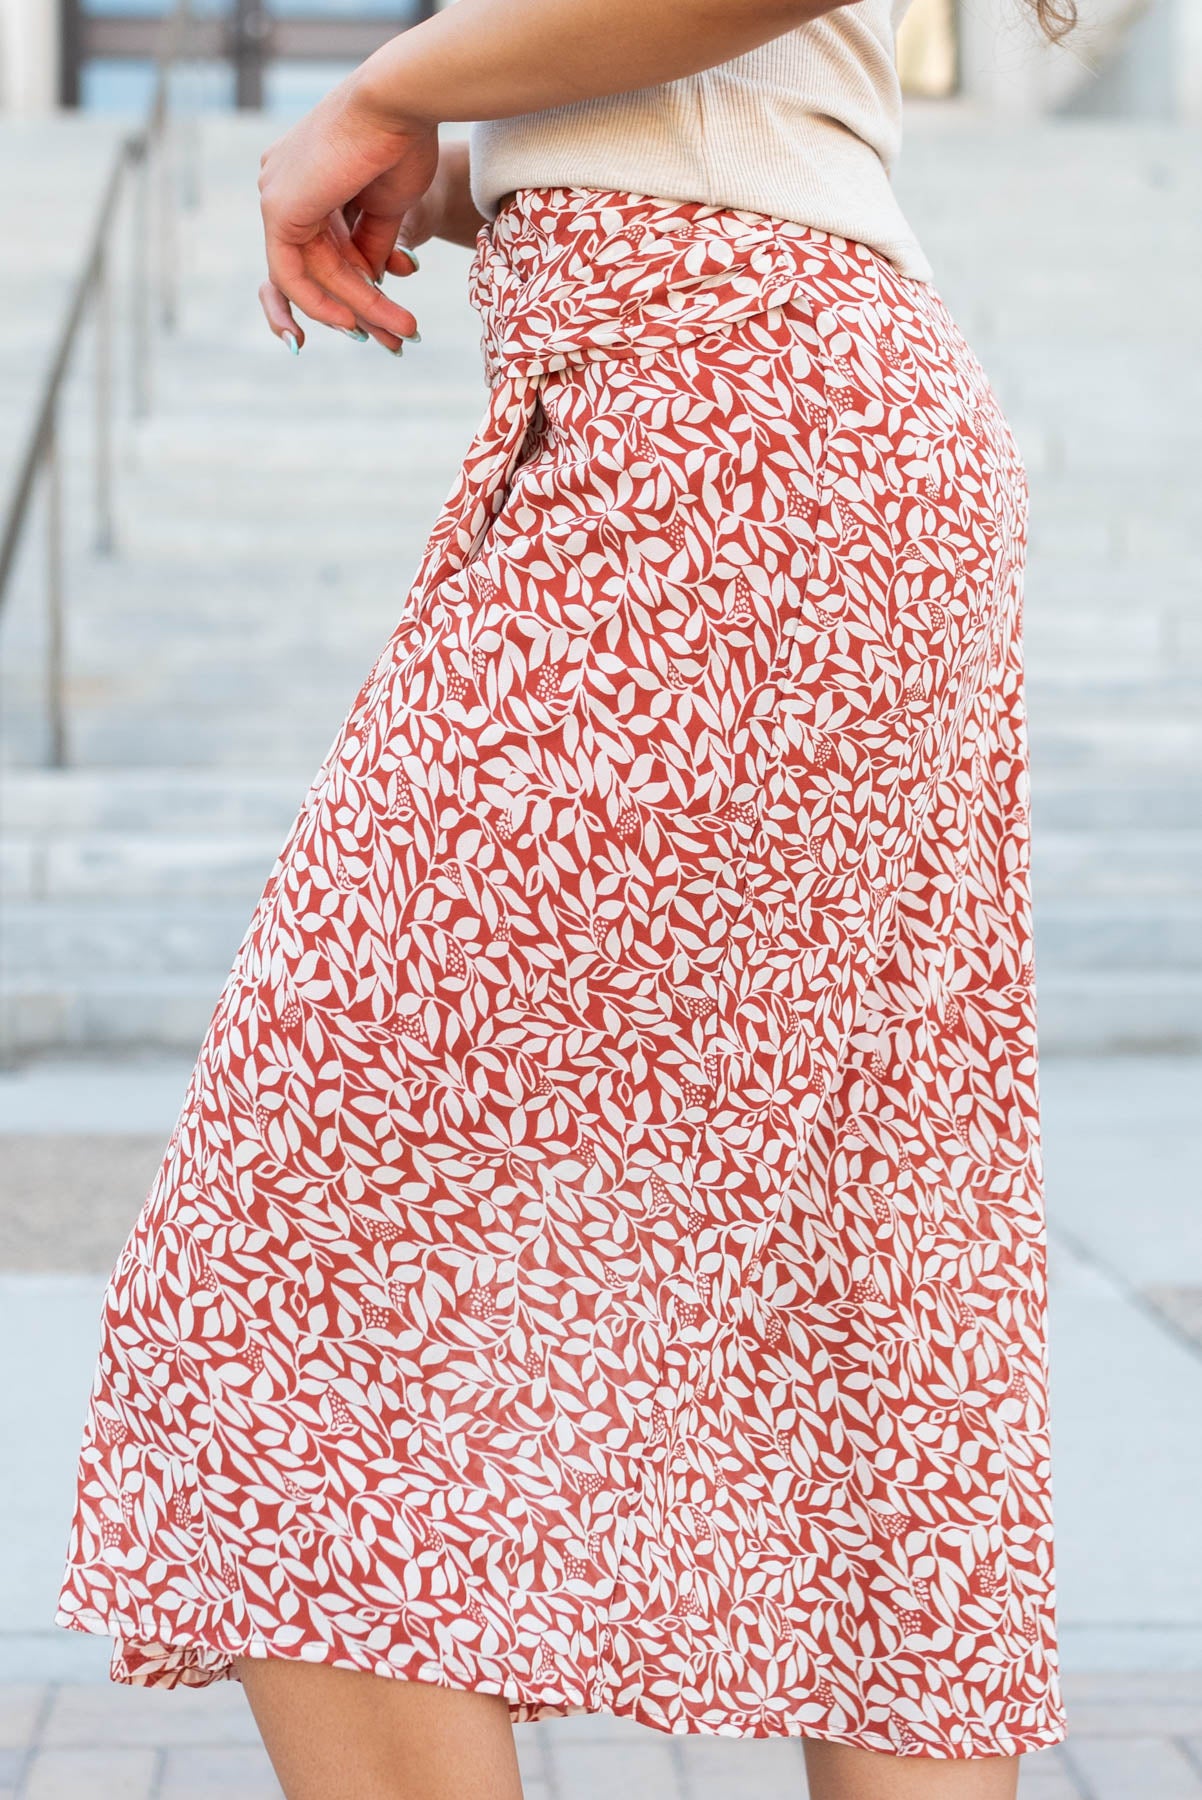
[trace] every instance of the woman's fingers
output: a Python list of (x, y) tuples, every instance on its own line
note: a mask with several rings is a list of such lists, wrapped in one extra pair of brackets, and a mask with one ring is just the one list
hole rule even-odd
[(270, 247), (268, 261), (269, 277), (291, 303), (317, 322), (345, 331), (369, 326), (398, 338), (410, 338), (416, 330), (415, 316), (386, 297), (363, 269), (351, 267), (329, 237), (321, 237), (302, 247), (280, 244)]
[(286, 297), (270, 280), (262, 282), (258, 291), (261, 306), (268, 324), (275, 335), (283, 341), (293, 354), (297, 354), (304, 341), (304, 333), (295, 320)]
[(336, 330), (349, 331), (357, 329), (357, 318), (352, 308), (332, 298), (320, 284), (302, 270), (281, 269), (272, 262), (270, 269), (273, 284), (283, 292), (293, 307), (297, 308), (316, 323), (325, 324)]
[(380, 290), (367, 259), (353, 237), (353, 228), (342, 210), (329, 218), (326, 230), (302, 246), (277, 243), (269, 250), (269, 278), (259, 290), (264, 312), (273, 331), (286, 342), (303, 342), (292, 315), (294, 306), (315, 321), (351, 335), (367, 334), (395, 355), (401, 351), (402, 343), (418, 336), (412, 314), (394, 304)]
[(339, 253), (347, 263), (370, 281), (375, 282), (374, 271), (355, 241), (353, 234), (353, 217), (348, 218), (345, 207), (331, 217), (331, 236)]
[[(351, 267), (334, 243), (327, 238), (317, 238), (305, 247), (305, 265), (310, 277), (330, 295), (345, 303), (355, 316), (354, 322), (369, 328), (373, 327), (399, 339), (408, 339), (417, 331), (417, 321), (412, 312), (397, 305), (377, 287), (370, 273)], [(302, 304), (299, 295), (290, 295)]]
[(342, 256), (355, 267), (363, 270), (370, 279), (374, 278), (369, 262), (356, 242), (354, 234), (358, 211), (352, 203), (330, 215), (330, 236)]
[[(345, 207), (332, 220), (332, 235), (348, 265), (358, 273), (364, 281), (376, 286), (376, 279), (367, 260), (353, 239)], [(393, 354), (400, 354), (401, 342), (397, 334), (386, 332), (374, 326), (367, 334)], [(356, 328), (362, 330), (362, 323)]]

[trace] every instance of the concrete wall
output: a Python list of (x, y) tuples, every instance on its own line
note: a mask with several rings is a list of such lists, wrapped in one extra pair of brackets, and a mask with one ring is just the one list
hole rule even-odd
[(44, 113), (57, 105), (58, 85), (58, 8), (56, 0), (0, 0), (0, 112), (27, 115)]
[(1013, 117), (1052, 113), (1173, 120), (1202, 120), (1202, 0), (1079, 0), (1080, 25), (1065, 45), (1051, 45), (1042, 37), (1025, 0), (961, 0), (959, 19), (962, 98), (988, 114)]

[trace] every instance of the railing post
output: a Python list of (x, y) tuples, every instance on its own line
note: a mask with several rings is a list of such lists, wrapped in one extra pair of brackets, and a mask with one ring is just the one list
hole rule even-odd
[(131, 266), (131, 368), (133, 380), (133, 412), (136, 417), (146, 417), (150, 408), (149, 319), (148, 293), (150, 280), (149, 233), (149, 143), (146, 133), (131, 142), (131, 155), (138, 165), (135, 176), (131, 223), (133, 235)]
[(110, 269), (107, 245), (102, 245), (96, 266), (94, 294), (95, 452), (95, 549), (105, 555), (113, 549), (112, 472), (112, 445), (113, 433), (112, 410), (111, 349), (112, 314)]
[(51, 416), (42, 454), (46, 483), (47, 624), (46, 699), (49, 727), (49, 765), (55, 768), (64, 768), (67, 762), (64, 681), (64, 655), (62, 510), (61, 471), (58, 437), (57, 409)]
[(177, 120), (178, 141), (183, 145), (181, 160), (182, 173), (180, 190), (182, 206), (188, 210), (195, 210), (199, 204), (200, 176), (200, 138), (199, 119), (196, 111), (179, 113)]
[(168, 114), (161, 115), (153, 146), (157, 160), (158, 262), (160, 323), (164, 329), (172, 329), (176, 323), (177, 309), (177, 292), (175, 258), (176, 244), (172, 176), (173, 148)]

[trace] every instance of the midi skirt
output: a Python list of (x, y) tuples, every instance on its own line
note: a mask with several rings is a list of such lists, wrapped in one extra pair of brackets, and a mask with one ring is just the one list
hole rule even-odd
[(523, 188), (477, 236), (470, 272), (488, 402), (391, 633), (306, 793), (217, 1000), (161, 1166), (107, 1284), (56, 1624), (113, 1637), (112, 1679), (168, 1687), (236, 1677), (235, 1656), (291, 1658), (505, 1696), (513, 1721), (607, 1711), (667, 1732), (827, 1738), (875, 1751), (949, 1758), (1030, 1751), (1066, 1735), (1057, 1671), (1047, 1396), (1046, 1296), (1021, 623), (1026, 473), (994, 391), (937, 292), (865, 245), (763, 214), (581, 186)]

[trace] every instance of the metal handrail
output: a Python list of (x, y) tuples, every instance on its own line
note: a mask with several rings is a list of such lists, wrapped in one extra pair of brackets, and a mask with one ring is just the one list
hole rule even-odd
[[(46, 373), (0, 530), (0, 608), (2, 612), (28, 516), (42, 477), (47, 491), (46, 594), (48, 637), (46, 704), (49, 724), (48, 766), (65, 767), (68, 760), (65, 701), (61, 478), (59, 447), (59, 410), (63, 387), (89, 303), (94, 303), (96, 326), (95, 548), (104, 554), (113, 550), (110, 238), (126, 185), (134, 170), (140, 176), (135, 201), (131, 322), (134, 414), (143, 417), (150, 407), (148, 307), (150, 280), (150, 181), (156, 150), (159, 174), (159, 320), (166, 329), (175, 324), (176, 300), (173, 218), (165, 144), (168, 115), (168, 86), (172, 69), (185, 53), (186, 35), (192, 19), (190, 0), (177, 0), (165, 23), (155, 58), (155, 82), (143, 124), (119, 143), (96, 215), (89, 243)], [(186, 186), (186, 203), (195, 204), (195, 178)]]

